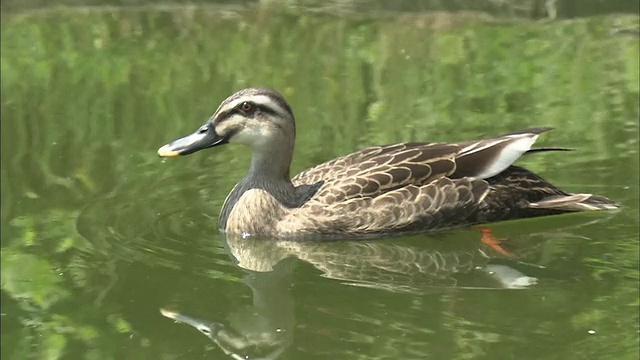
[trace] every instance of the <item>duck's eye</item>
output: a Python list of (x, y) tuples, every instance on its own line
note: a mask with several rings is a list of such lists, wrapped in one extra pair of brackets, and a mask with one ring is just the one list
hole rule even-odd
[(243, 102), (240, 107), (240, 108), (243, 112), (248, 113), (252, 111), (253, 109), (253, 105), (249, 102)]

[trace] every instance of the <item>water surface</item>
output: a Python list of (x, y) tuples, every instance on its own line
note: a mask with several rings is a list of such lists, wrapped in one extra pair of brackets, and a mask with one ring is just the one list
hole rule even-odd
[[(425, 13), (382, 15), (343, 15), (257, 7), (249, 11), (175, 7), (48, 10), (2, 18), (2, 356), (7, 358), (188, 359), (240, 356), (298, 359), (568, 359), (638, 359), (638, 37), (614, 30), (638, 27), (637, 16), (610, 15), (549, 22), (502, 20), (470, 14)], [(223, 237), (217, 232), (216, 219), (225, 196), (248, 167), (249, 149), (227, 146), (168, 161), (157, 158), (157, 147), (199, 127), (226, 96), (238, 89), (259, 84), (277, 88), (288, 98), (297, 117), (298, 137), (293, 172), (369, 145), (405, 141), (444, 141), (467, 140), (532, 126), (552, 126), (557, 129), (540, 137), (540, 145), (573, 147), (576, 152), (535, 154), (520, 163), (569, 191), (599, 193), (622, 203), (620, 212), (577, 214), (490, 225), (515, 257), (506, 257), (483, 244), (478, 230), (464, 229), (434, 236), (423, 235), (355, 242), (257, 242)]]

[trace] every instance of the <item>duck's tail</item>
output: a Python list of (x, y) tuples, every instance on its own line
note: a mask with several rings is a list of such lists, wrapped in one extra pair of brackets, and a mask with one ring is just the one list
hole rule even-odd
[(536, 148), (532, 148), (528, 150), (525, 154), (529, 154), (542, 152), (557, 151), (574, 151), (576, 150), (572, 148), (558, 147), (538, 147)]
[[(551, 196), (544, 198), (539, 201), (530, 203), (528, 207), (536, 209), (545, 209), (563, 211), (584, 211), (607, 210), (614, 210), (619, 208), (619, 204), (605, 197), (591, 194), (568, 194), (564, 195)], [(575, 151), (571, 148), (557, 147), (541, 147), (528, 150), (526, 154), (551, 151)]]
[(591, 194), (569, 194), (567, 195), (559, 195), (545, 198), (537, 202), (533, 202), (529, 204), (529, 208), (540, 209), (545, 209), (563, 211), (584, 211), (607, 210), (614, 210), (619, 208), (619, 204), (605, 197)]

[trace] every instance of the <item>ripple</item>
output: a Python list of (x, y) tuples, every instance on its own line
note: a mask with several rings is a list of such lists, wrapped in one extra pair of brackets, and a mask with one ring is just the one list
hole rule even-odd
[(130, 262), (141, 262), (148, 265), (181, 268), (186, 264), (208, 268), (214, 263), (232, 266), (218, 237), (216, 201), (209, 201), (207, 192), (197, 189), (207, 189), (203, 183), (209, 179), (199, 177), (197, 173), (181, 175), (163, 174), (155, 179), (151, 175), (145, 179), (137, 178), (121, 185), (107, 196), (94, 199), (82, 209), (76, 224), (78, 233), (92, 245), (92, 250), (118, 260)]

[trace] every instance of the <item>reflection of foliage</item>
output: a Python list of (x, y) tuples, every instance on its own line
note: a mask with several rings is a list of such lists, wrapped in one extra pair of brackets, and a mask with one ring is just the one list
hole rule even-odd
[[(3, 332), (2, 352), (22, 358), (38, 347), (38, 357), (54, 359), (70, 352), (90, 349), (85, 358), (117, 358), (108, 340), (116, 334), (134, 334), (133, 320), (101, 301), (118, 269), (107, 257), (122, 249), (132, 262), (156, 258), (157, 264), (169, 267), (150, 245), (157, 239), (139, 237), (155, 222), (157, 209), (192, 205), (199, 196), (213, 190), (219, 200), (245, 169), (235, 163), (247, 158), (246, 152), (222, 152), (210, 156), (230, 166), (222, 178), (207, 175), (211, 157), (193, 157), (174, 167), (144, 166), (155, 160), (155, 148), (175, 135), (193, 130), (232, 89), (262, 83), (282, 90), (295, 108), (299, 128), (298, 169), (367, 144), (409, 140), (453, 140), (493, 134), (528, 125), (550, 125), (563, 129), (549, 135), (558, 144), (580, 147), (581, 152), (565, 159), (590, 164), (583, 174), (559, 174), (560, 180), (597, 182), (638, 186), (638, 40), (632, 37), (612, 37), (608, 31), (615, 26), (637, 26), (637, 17), (598, 17), (558, 23), (487, 23), (477, 17), (446, 14), (415, 14), (392, 18), (356, 17), (352, 18), (283, 12), (260, 8), (252, 14), (172, 8), (168, 10), (134, 9), (83, 10), (63, 9), (3, 18), (1, 35), (2, 97), (2, 303), (16, 303), (20, 333)], [(615, 278), (602, 296), (572, 312), (575, 328), (586, 328), (590, 323), (611, 324), (596, 336), (607, 336), (605, 343), (627, 350), (636, 344), (637, 315), (627, 316), (637, 304), (636, 288), (619, 279), (637, 282), (637, 243), (624, 238), (628, 245), (602, 245), (614, 256), (605, 259), (596, 252), (587, 265), (604, 280)], [(460, 333), (459, 348), (495, 340), (492, 331), (479, 334)], [(78, 234), (77, 221), (94, 203), (100, 206), (88, 233)], [(391, 326), (395, 341), (417, 330), (401, 328), (413, 320)], [(108, 246), (115, 236), (89, 236), (112, 231), (128, 242), (118, 248)], [(531, 159), (537, 169), (546, 170), (552, 158), (543, 156)], [(165, 185), (168, 178), (179, 184), (181, 191), (152, 191)], [(612, 159), (605, 165), (617, 172), (598, 171), (594, 159)], [(587, 354), (603, 350), (591, 341), (580, 349)], [(128, 207), (96, 199), (126, 199)], [(616, 193), (630, 204), (637, 200), (623, 191)], [(379, 344), (389, 354), (401, 345)], [(623, 319), (620, 323), (608, 323), (603, 314)], [(212, 277), (233, 276), (211, 268)], [(171, 234), (185, 232), (182, 221)]]
[(75, 214), (59, 210), (53, 210), (42, 213), (40, 217), (22, 216), (12, 219), (10, 229), (3, 229), (12, 240), (3, 244), (2, 259), (3, 268), (2, 275), (2, 289), (8, 293), (14, 298), (26, 300), (22, 304), (31, 304), (30, 309), (38, 309), (47, 310), (54, 304), (64, 299), (70, 295), (64, 285), (64, 277), (59, 273), (63, 270), (56, 267), (52, 261), (39, 257), (39, 253), (63, 254), (71, 249), (86, 249), (86, 241), (76, 234), (74, 227)]
[(34, 238), (46, 238), (54, 240), (50, 243), (42, 243), (42, 240), (36, 245), (45, 246), (51, 251), (55, 253), (62, 253), (72, 248), (81, 249), (86, 248), (87, 245), (85, 240), (79, 236), (75, 230), (75, 221), (77, 217), (77, 212), (70, 212), (62, 210), (53, 209), (42, 214), (37, 218), (26, 216), (21, 216), (11, 219), (10, 224), (18, 234), (12, 243), (13, 246), (19, 245), (30, 246), (35, 245)]
[[(634, 24), (637, 18), (591, 19), (554, 25), (555, 32), (540, 24), (484, 25), (477, 18), (423, 15), (389, 19), (350, 20), (336, 17), (278, 15), (265, 10), (243, 17), (240, 13), (225, 19), (214, 12), (168, 11), (88, 11), (83, 13), (65, 10), (15, 18), (2, 32), (3, 116), (21, 120), (2, 127), (8, 135), (3, 136), (3, 149), (12, 149), (12, 157), (2, 156), (15, 172), (21, 164), (29, 164), (25, 171), (36, 172), (17, 194), (42, 195), (43, 184), (54, 197), (54, 189), (77, 199), (111, 190), (123, 169), (154, 156), (153, 149), (167, 140), (166, 133), (178, 134), (192, 130), (194, 124), (211, 112), (221, 98), (236, 88), (262, 83), (281, 89), (294, 105), (301, 130), (299, 153), (305, 160), (304, 166), (367, 144), (422, 139), (442, 140), (494, 134), (526, 125), (554, 125), (563, 130), (544, 137), (560, 143), (589, 144), (580, 148), (582, 158), (616, 158), (625, 163), (635, 146), (638, 114), (638, 42), (632, 38), (611, 36), (607, 31), (617, 23)], [(66, 120), (62, 128), (43, 120), (53, 115)], [(35, 137), (28, 147), (13, 140), (28, 134)], [(121, 149), (133, 154), (144, 152), (145, 158), (121, 156)]]
[(7, 249), (2, 251), (2, 261), (3, 265), (2, 278), (2, 288), (17, 299), (25, 300), (25, 303), (32, 303), (38, 308), (46, 310), (53, 304), (63, 299), (69, 295), (68, 291), (60, 286), (61, 278), (55, 274), (50, 263), (33, 255), (27, 254), (23, 254)]
[(572, 326), (582, 332), (592, 331), (596, 340), (586, 339), (580, 342), (576, 347), (576, 356), (586, 358), (599, 351), (604, 343), (607, 348), (607, 354), (610, 358), (635, 360), (639, 357), (638, 336), (640, 329), (638, 314), (639, 302), (637, 285), (640, 281), (640, 273), (638, 257), (638, 238), (606, 246), (608, 253), (603, 257), (586, 259), (593, 268), (593, 274), (603, 281), (617, 281), (614, 279), (624, 279), (625, 286), (619, 286), (609, 293), (598, 296), (589, 310), (575, 315), (572, 319)]
[[(82, 343), (84, 348), (89, 349), (86, 358), (101, 359), (109, 357), (109, 352), (102, 351), (100, 337), (109, 332), (132, 334), (131, 327), (120, 314), (109, 314), (107, 321), (111, 328), (100, 329), (91, 323), (96, 316), (75, 312), (69, 315), (59, 310), (75, 292), (74, 288), (87, 288), (87, 268), (84, 257), (80, 254), (72, 255), (64, 267), (61, 259), (71, 250), (87, 250), (87, 242), (76, 234), (73, 223), (78, 215), (60, 210), (54, 210), (44, 213), (39, 218), (23, 216), (12, 219), (10, 229), (2, 229), (13, 239), (9, 244), (5, 243), (1, 252), (2, 270), (2, 288), (3, 304), (6, 296), (17, 303), (19, 310), (10, 312), (11, 317), (21, 323), (23, 329), (19, 332), (18, 341), (9, 348), (3, 344), (3, 356), (11, 351), (13, 357), (22, 358), (58, 359), (69, 352), (68, 347), (74, 343)], [(55, 255), (50, 259), (42, 256), (42, 252)], [(66, 283), (66, 279), (72, 279), (73, 287)]]
[[(397, 0), (393, 1), (379, 0), (260, 0), (246, 1), (240, 3), (255, 5), (259, 4), (280, 5), (295, 8), (302, 8), (312, 11), (320, 11), (332, 13), (363, 13), (375, 11), (384, 12), (432, 12), (439, 11), (462, 12), (482, 12), (497, 16), (512, 18), (570, 18), (612, 13), (629, 13), (634, 14), (638, 12), (638, 5), (632, 0), (583, 0), (577, 4), (572, 0), (451, 0), (447, 1), (437, 0)], [(153, 0), (49, 0), (45, 2), (41, 0), (4, 0), (1, 8), (6, 11), (17, 11), (41, 7), (44, 3), (48, 6), (72, 5), (101, 6), (143, 6), (147, 5), (158, 6), (157, 1)], [(231, 1), (217, 0), (195, 0), (189, 2), (221, 7), (220, 3), (226, 4)], [(178, 3), (185, 1), (174, 1)]]

